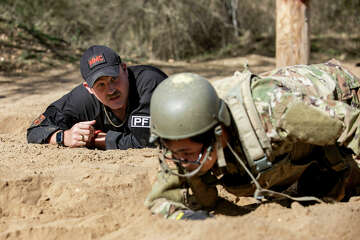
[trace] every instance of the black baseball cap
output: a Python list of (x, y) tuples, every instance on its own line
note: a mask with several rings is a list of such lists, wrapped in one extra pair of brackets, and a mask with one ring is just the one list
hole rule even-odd
[(84, 53), (81, 58), (80, 63), (80, 69), (82, 76), (91, 89), (97, 79), (103, 76), (107, 76), (116, 77), (119, 75), (119, 66), (121, 62), (121, 58), (116, 52), (109, 48), (105, 46), (95, 45), (88, 48)]

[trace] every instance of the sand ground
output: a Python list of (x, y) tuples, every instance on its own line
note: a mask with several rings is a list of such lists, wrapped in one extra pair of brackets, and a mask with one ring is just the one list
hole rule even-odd
[[(360, 198), (352, 198), (349, 203), (321, 204), (305, 207), (293, 202), (288, 208), (276, 203), (257, 205), (251, 199), (224, 197), (214, 219), (203, 221), (173, 221), (154, 216), (143, 206), (143, 202), (151, 187), (151, 183), (157, 168), (157, 154), (154, 149), (101, 151), (82, 148), (76, 149), (63, 148), (55, 146), (26, 144), (26, 129), (37, 116), (44, 111), (48, 104), (57, 99), (82, 81), (77, 66), (65, 66), (64, 68), (17, 77), (0, 77), (0, 239), (137, 239), (250, 239), (254, 240), (275, 239), (315, 239), (319, 240), (360, 239)], [(236, 70), (242, 69), (243, 58), (234, 58), (202, 63), (179, 63), (151, 62), (163, 69), (167, 74), (186, 71), (197, 72), (211, 79), (215, 79), (230, 75)], [(273, 69), (275, 59), (251, 55), (247, 57), (252, 70), (257, 73)], [(360, 77), (360, 68), (350, 61), (344, 64)]]

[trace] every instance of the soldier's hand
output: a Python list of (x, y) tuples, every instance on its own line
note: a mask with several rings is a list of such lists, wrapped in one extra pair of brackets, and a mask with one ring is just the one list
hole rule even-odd
[(74, 147), (82, 147), (87, 145), (91, 143), (93, 138), (94, 138), (94, 129), (93, 125), (94, 125), (96, 121), (92, 120), (93, 121), (87, 121), (76, 123), (71, 129), (64, 131), (64, 144), (65, 146)]
[(209, 218), (213, 218), (214, 216), (206, 211), (200, 210), (196, 211), (190, 210), (180, 210), (176, 218), (176, 220), (203, 220)]

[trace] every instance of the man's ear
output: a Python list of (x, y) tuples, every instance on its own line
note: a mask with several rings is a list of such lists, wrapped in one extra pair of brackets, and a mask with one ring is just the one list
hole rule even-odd
[(88, 82), (83, 82), (83, 86), (87, 89), (90, 94), (93, 94), (93, 91), (92, 90), (87, 83)]

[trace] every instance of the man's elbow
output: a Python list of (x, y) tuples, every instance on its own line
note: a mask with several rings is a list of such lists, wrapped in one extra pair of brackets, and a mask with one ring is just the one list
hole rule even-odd
[(49, 139), (52, 133), (54, 133), (58, 129), (53, 127), (45, 129), (35, 128), (29, 127), (31, 128), (27, 129), (27, 141), (28, 143), (41, 144), (45, 144), (49, 143)]
[(42, 144), (47, 143), (39, 136), (40, 135), (35, 132), (30, 130), (29, 130), (27, 132), (27, 142), (29, 143), (38, 144)]

